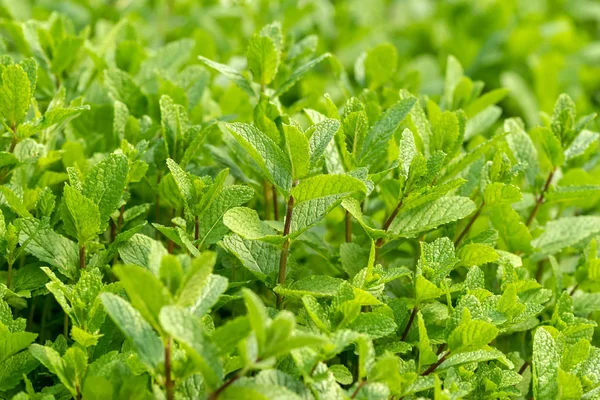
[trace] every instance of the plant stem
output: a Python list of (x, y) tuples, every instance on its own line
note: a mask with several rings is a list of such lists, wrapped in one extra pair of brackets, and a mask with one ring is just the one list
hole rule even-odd
[[(385, 221), (383, 225), (383, 231), (387, 232), (393, 221), (396, 217), (401, 209), (403, 204), (404, 194), (395, 208)], [(377, 260), (380, 246), (381, 247), (384, 245), (386, 240), (385, 238), (380, 238), (376, 241), (375, 252), (375, 259)]]
[(367, 382), (366, 380), (362, 380), (358, 385), (351, 396), (351, 399), (357, 398), (356, 397), (360, 390), (366, 383)]
[(264, 207), (264, 219), (267, 220), (271, 220), (270, 205), (269, 207), (270, 201), (270, 195), (271, 193), (269, 189), (269, 185), (267, 181), (265, 181), (267, 180), (263, 181), (263, 187)]
[(577, 289), (578, 289), (579, 285), (579, 283), (577, 283), (570, 291), (569, 293), (571, 297), (572, 296), (573, 296)]
[(413, 308), (411, 313), (406, 327), (401, 337), (401, 341), (405, 341), (416, 316), (418, 311), (418, 308), (416, 304)]
[(236, 374), (231, 378), (224, 383), (212, 393), (209, 395), (207, 400), (217, 400), (221, 393), (237, 380), (241, 378), (241, 374)]
[(12, 272), (13, 262), (9, 261), (8, 264), (8, 268), (7, 281), (6, 285), (9, 290), (11, 286), (12, 275)]
[(434, 364), (432, 365), (425, 371), (420, 375), (425, 376), (426, 376), (430, 374), (436, 370), (439, 365), (440, 365), (446, 360), (450, 353), (450, 351), (448, 351)]
[(556, 170), (554, 167), (549, 174), (544, 185), (544, 186), (537, 199), (535, 205), (530, 214), (526, 222), (526, 226), (530, 226), (544, 201), (545, 194), (549, 188), (550, 185)]
[[(157, 191), (155, 207), (155, 223), (160, 223), (160, 196)], [(160, 172), (157, 172), (157, 189), (161, 181), (161, 177)], [(155, 239), (159, 239), (159, 231), (155, 229)]]
[(482, 201), (481, 205), (479, 207), (468, 222), (461, 233), (459, 235), (454, 242), (454, 245), (457, 246), (464, 238), (468, 233), (477, 219), (480, 215), (482, 211), (486, 201)]
[(530, 362), (529, 361), (525, 361), (521, 367), (518, 372), (519, 375), (522, 375), (530, 364)]
[(167, 400), (174, 400), (174, 383), (171, 377), (171, 345), (172, 341), (170, 337), (167, 337), (165, 345), (165, 355), (164, 353), (165, 361), (165, 382), (166, 396)]
[(119, 234), (121, 230), (123, 225), (124, 217), (124, 204), (120, 206), (119, 215), (117, 223), (117, 227), (116, 229)]
[(444, 343), (438, 348), (438, 352), (437, 350), (436, 354), (439, 355), (443, 352), (446, 347), (446, 345), (448, 344)]
[(543, 278), (544, 268), (544, 261), (542, 260), (540, 261), (538, 261), (537, 266), (535, 277), (536, 281), (541, 284), (542, 278)]
[(278, 198), (277, 191), (275, 185), (271, 185), (271, 192), (273, 204), (274, 218), (274, 220), (278, 221), (279, 219), (279, 215)]
[(194, 238), (196, 242), (199, 238), (199, 218), (196, 214), (195, 219), (194, 234)]
[(69, 317), (67, 313), (65, 312), (64, 311), (63, 329), (63, 334), (66, 340), (68, 338), (69, 324)]
[(81, 246), (79, 250), (79, 263), (80, 269), (85, 269), (85, 250), (86, 252), (85, 244)]
[(114, 222), (111, 217), (110, 222), (110, 241), (111, 243), (115, 241), (116, 235), (116, 226), (115, 222)]
[(12, 133), (12, 139), (11, 144), (9, 149), (9, 153), (13, 153), (14, 150), (18, 141), (16, 127), (17, 126), (13, 124), (11, 127)]
[[(288, 236), (283, 243), (280, 258), (279, 266), (278, 283), (281, 285), (285, 284), (286, 271), (289, 254), (290, 240)], [(291, 228), (292, 215), (294, 203), (294, 197), (290, 194), (287, 206), (284, 227), (283, 236), (285, 237), (289, 235)], [(277, 309), (282, 309), (283, 302), (282, 301), (283, 299), (281, 295), (277, 294)], [(295, 181), (294, 186), (297, 185)]]
[(345, 213), (345, 241), (348, 243), (352, 242), (352, 216), (347, 210)]

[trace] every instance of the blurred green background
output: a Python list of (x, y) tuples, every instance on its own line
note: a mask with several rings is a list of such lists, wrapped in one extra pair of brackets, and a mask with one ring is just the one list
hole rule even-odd
[[(120, 31), (121, 39), (116, 54), (136, 54), (138, 65), (118, 66), (133, 73), (146, 54), (144, 47), (155, 48), (187, 36), (195, 41), (194, 54), (236, 65), (232, 55), (244, 53), (248, 38), (265, 24), (276, 20), (282, 23), (284, 32), (291, 38), (300, 38), (313, 34), (318, 37), (318, 52), (331, 51), (352, 80), (354, 76), (354, 63), (361, 54), (384, 42), (392, 43), (398, 50), (395, 75), (396, 84), (417, 93), (433, 96), (441, 92), (446, 59), (450, 53), (460, 61), (471, 78), (484, 81), (487, 90), (498, 87), (511, 88), (511, 96), (501, 104), (508, 115), (521, 115), (530, 127), (539, 121), (538, 109), (549, 113), (559, 93), (567, 92), (574, 98), (581, 113), (594, 112), (600, 102), (600, 2), (595, 0), (466, 0), (445, 1), (425, 0), (335, 0), (263, 1), (132, 0), (0, 0), (1, 51), (11, 54), (20, 52), (27, 55), (33, 51), (20, 42), (18, 21), (33, 19), (45, 21), (56, 11), (68, 16), (75, 33), (98, 44), (120, 20), (128, 26)], [(339, 74), (329, 73), (303, 83), (305, 91), (335, 92)]]

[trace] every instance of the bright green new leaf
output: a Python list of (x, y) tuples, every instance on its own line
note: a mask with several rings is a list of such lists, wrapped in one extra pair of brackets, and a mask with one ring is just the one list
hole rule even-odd
[(364, 183), (358, 179), (348, 175), (327, 175), (323, 174), (302, 180), (297, 186), (293, 188), (291, 194), (296, 204), (300, 204), (307, 201), (330, 196), (351, 194), (357, 192), (366, 192), (366, 187)]
[(533, 357), (532, 361), (533, 369), (532, 383), (534, 396), (538, 398), (556, 398), (559, 392), (558, 379), (558, 373), (560, 361), (560, 354), (555, 340), (549, 331), (541, 327), (536, 330), (533, 339)]
[(80, 192), (66, 184), (64, 189), (65, 203), (73, 220), (76, 229), (78, 241), (81, 247), (88, 241), (96, 237), (101, 231), (101, 227), (100, 213), (98, 207), (94, 202), (83, 195)]
[(27, 74), (20, 65), (11, 65), (4, 69), (2, 73), (2, 82), (0, 86), (0, 112), (7, 125), (14, 130), (24, 119), (29, 108), (32, 96), (29, 79)]
[(263, 88), (270, 83), (274, 79), (278, 69), (280, 60), (280, 52), (276, 47), (274, 41), (270, 37), (257, 34), (250, 39), (246, 54), (249, 69), (253, 74), (254, 78)]
[(458, 196), (448, 196), (409, 210), (405, 212), (400, 212), (389, 227), (389, 232), (395, 235), (409, 238), (414, 237), (421, 233), (434, 229), (442, 225), (459, 220), (468, 216), (475, 211), (476, 207), (474, 202), (467, 198)]

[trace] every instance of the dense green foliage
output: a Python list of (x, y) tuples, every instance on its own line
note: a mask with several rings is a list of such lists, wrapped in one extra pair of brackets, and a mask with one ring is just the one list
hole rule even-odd
[(369, 1), (23, 0), (0, 1), (0, 398), (21, 400), (82, 399), (332, 400), (341, 399), (600, 399), (600, 183), (599, 128), (595, 113), (600, 100), (600, 6), (594, 0)]

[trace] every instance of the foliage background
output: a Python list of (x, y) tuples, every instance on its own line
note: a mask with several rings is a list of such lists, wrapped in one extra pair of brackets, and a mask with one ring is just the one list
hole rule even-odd
[[(366, 1), (4, 0), (0, 2), (0, 53), (2, 57), (2, 225), (0, 392), (4, 398), (299, 398), (599, 398), (600, 376), (597, 321), (600, 317), (599, 266), (595, 238), (600, 232), (597, 110), (600, 99), (600, 3), (592, 0), (431, 1)], [(316, 221), (285, 230), (284, 215), (291, 196), (300, 202), (329, 201)], [(313, 142), (305, 152), (303, 137), (334, 143), (346, 159), (337, 171)], [(248, 50), (263, 26), (280, 22), (281, 44), (275, 27), (254, 53)], [(286, 81), (299, 67), (325, 53), (308, 71), (286, 87)], [(291, 249), (285, 285), (278, 274), (286, 245)], [(393, 122), (388, 137), (375, 127), (387, 115)], [(243, 72), (232, 79), (207, 59)], [(404, 207), (395, 223), (385, 224), (399, 203)], [(265, 135), (283, 151), (263, 149)], [(279, 217), (274, 221), (273, 193), (277, 193)], [(436, 169), (435, 149), (447, 156)], [(259, 57), (278, 53), (277, 63)], [(288, 163), (293, 172), (279, 179)]]

